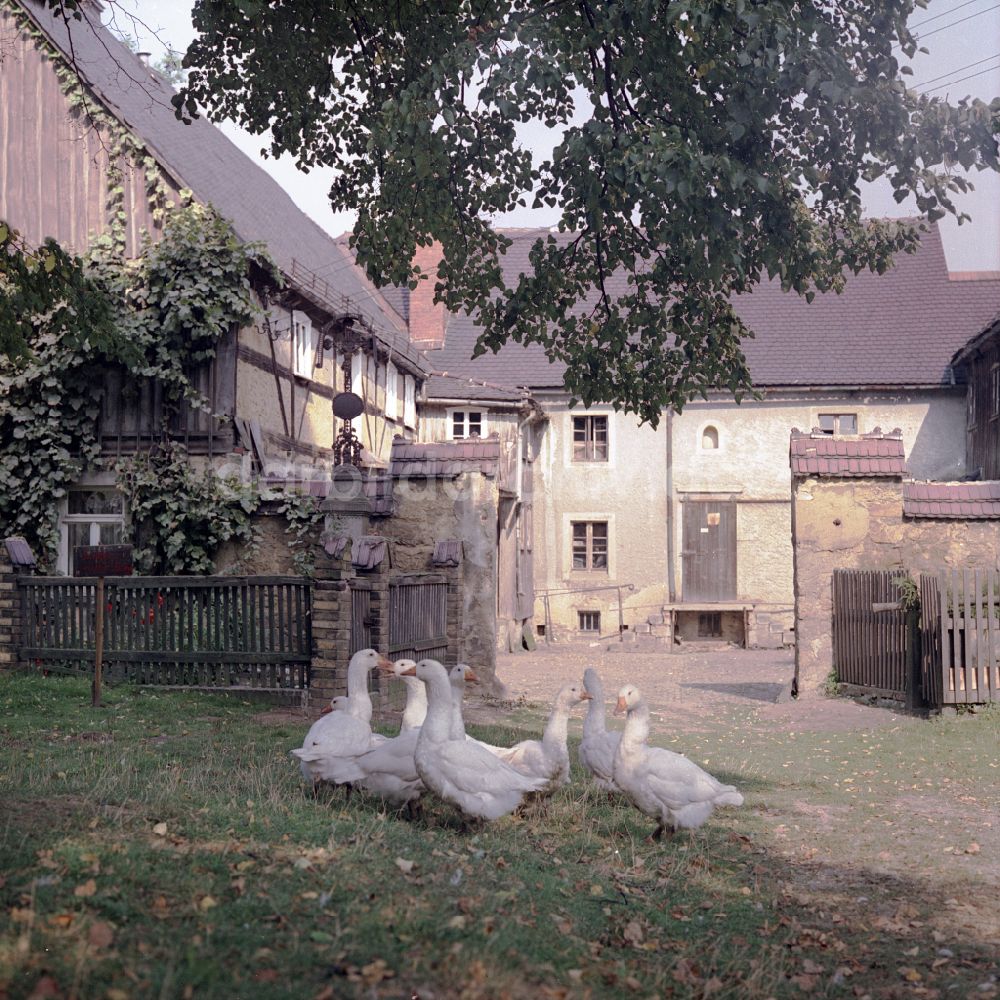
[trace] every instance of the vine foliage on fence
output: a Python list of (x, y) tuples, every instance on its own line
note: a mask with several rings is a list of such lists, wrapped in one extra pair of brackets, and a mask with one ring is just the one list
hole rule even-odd
[[(72, 482), (99, 463), (98, 419), (108, 369), (122, 368), (132, 383), (155, 378), (163, 387), (166, 419), (183, 398), (207, 408), (188, 377), (193, 367), (213, 358), (219, 338), (232, 328), (249, 324), (258, 312), (248, 278), (254, 265), (277, 281), (276, 272), (260, 246), (241, 243), (228, 224), (211, 209), (186, 201), (167, 211), (161, 239), (147, 240), (138, 259), (126, 261), (113, 234), (99, 238), (84, 259), (72, 257), (50, 242), (37, 252), (38, 266), (25, 262), (25, 250), (19, 247), (21, 262), (0, 274), (0, 308), (12, 304), (18, 311), (23, 348), (12, 355), (0, 355), (0, 533), (24, 535), (42, 562), (50, 564), (58, 548), (57, 507)], [(63, 297), (51, 302), (38, 290), (37, 269), (49, 267), (66, 270), (75, 298)], [(200, 542), (194, 542), (190, 551), (173, 564), (201, 565)], [(200, 487), (193, 487), (192, 509), (197, 508)]]

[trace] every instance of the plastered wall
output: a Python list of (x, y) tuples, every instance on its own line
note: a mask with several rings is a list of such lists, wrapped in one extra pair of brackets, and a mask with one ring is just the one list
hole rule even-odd
[(832, 575), (834, 569), (904, 569), (914, 574), (964, 566), (994, 566), (1000, 556), (1000, 522), (990, 520), (904, 519), (900, 479), (830, 479), (804, 478), (793, 483), (793, 521), (797, 648), (796, 669), (800, 692), (821, 688), (832, 669)]

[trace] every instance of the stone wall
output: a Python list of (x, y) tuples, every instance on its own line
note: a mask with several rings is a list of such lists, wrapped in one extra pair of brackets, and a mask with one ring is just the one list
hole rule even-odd
[(458, 661), (471, 664), (487, 686), (493, 686), (496, 669), (497, 613), (496, 609), (497, 539), (499, 492), (496, 481), (477, 472), (465, 472), (454, 478), (409, 479), (396, 483), (394, 491), (396, 513), (377, 527), (380, 532), (391, 539), (394, 571), (404, 573), (442, 571), (430, 562), (436, 542), (450, 537), (462, 541), (462, 561), (459, 573), (449, 572), (449, 596), (453, 597)]
[(834, 569), (900, 569), (915, 574), (965, 566), (994, 566), (1000, 561), (1000, 524), (993, 520), (904, 519), (901, 480), (881, 478), (797, 478), (793, 480), (792, 524), (794, 548), (796, 615), (796, 675), (800, 692), (821, 688), (832, 669), (832, 574)]

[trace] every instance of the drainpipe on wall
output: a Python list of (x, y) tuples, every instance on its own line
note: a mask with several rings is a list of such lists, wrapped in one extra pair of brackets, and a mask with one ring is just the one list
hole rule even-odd
[(667, 409), (665, 416), (665, 453), (666, 475), (666, 516), (667, 538), (668, 582), (668, 595), (670, 604), (676, 603), (675, 546), (673, 519), (672, 425), (673, 409)]

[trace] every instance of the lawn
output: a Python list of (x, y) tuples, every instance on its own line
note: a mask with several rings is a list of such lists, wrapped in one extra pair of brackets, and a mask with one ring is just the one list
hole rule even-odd
[[(683, 750), (747, 793), (746, 807), (718, 810), (703, 830), (655, 845), (645, 841), (652, 822), (586, 783), (581, 772), (547, 806), (467, 833), (452, 809), (428, 799), (422, 819), (410, 821), (386, 814), (372, 797), (306, 794), (289, 750), (300, 743), (304, 727), (231, 699), (115, 686), (101, 709), (89, 708), (89, 686), (80, 679), (6, 675), (0, 686), (0, 998), (251, 998), (665, 997), (988, 997), (997, 995), (1000, 719), (996, 712), (889, 727), (873, 733), (797, 733), (739, 725), (688, 740)], [(500, 744), (540, 732), (541, 716), (522, 711), (498, 727), (469, 727), (473, 734)]]

